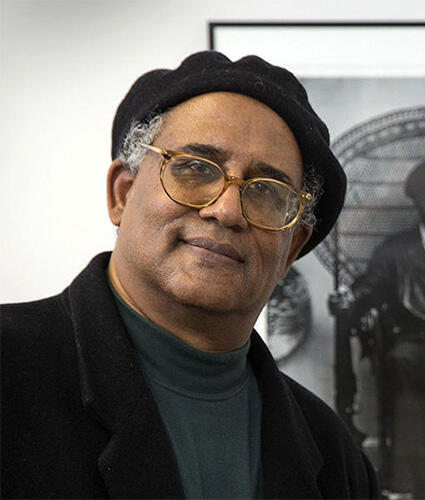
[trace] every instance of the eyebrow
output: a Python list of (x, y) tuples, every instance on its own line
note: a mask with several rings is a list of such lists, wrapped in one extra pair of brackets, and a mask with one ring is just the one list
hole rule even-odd
[(251, 175), (257, 177), (268, 177), (288, 184), (293, 185), (292, 179), (289, 176), (279, 169), (268, 164), (260, 163), (248, 169)]
[[(219, 164), (227, 172), (226, 166), (221, 164), (226, 162), (231, 156), (229, 152), (221, 148), (209, 144), (197, 143), (190, 143), (181, 147), (179, 150), (186, 153), (204, 157)], [(268, 177), (288, 184), (293, 185), (292, 179), (283, 171), (264, 162), (259, 162), (256, 164), (250, 166), (247, 173), (248, 177)]]
[(224, 162), (229, 159), (230, 156), (228, 152), (223, 149), (209, 144), (197, 143), (190, 143), (180, 148), (181, 151), (187, 153), (203, 157), (212, 161), (218, 162)]

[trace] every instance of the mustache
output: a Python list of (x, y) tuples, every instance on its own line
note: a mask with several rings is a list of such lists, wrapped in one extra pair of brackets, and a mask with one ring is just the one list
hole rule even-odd
[(231, 243), (218, 241), (214, 238), (209, 236), (199, 236), (197, 237), (187, 237), (181, 238), (183, 241), (191, 245), (206, 249), (215, 253), (229, 257), (239, 262), (243, 263), (245, 260), (243, 254), (233, 245)]

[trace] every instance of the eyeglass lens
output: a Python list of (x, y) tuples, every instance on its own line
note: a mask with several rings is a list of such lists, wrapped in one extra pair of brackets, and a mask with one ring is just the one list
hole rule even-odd
[[(164, 189), (172, 199), (183, 204), (196, 206), (208, 204), (220, 194), (225, 183), (225, 179), (221, 170), (211, 163), (196, 158), (181, 156), (176, 156), (168, 160), (163, 170), (161, 179)], [(272, 180), (260, 180), (248, 183), (244, 188), (241, 196), (244, 213), (248, 220), (263, 227), (273, 229), (282, 228), (290, 223), (297, 217), (300, 207), (300, 201), (297, 193), (284, 185)]]

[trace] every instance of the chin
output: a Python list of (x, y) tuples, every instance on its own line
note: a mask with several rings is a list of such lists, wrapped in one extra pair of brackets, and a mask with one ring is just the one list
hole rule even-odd
[(168, 292), (176, 302), (182, 305), (215, 314), (246, 313), (256, 310), (260, 311), (262, 307), (260, 298), (246, 287), (236, 287), (234, 282), (225, 285), (218, 283), (214, 283), (203, 281), (200, 285), (199, 281), (194, 287), (194, 284), (185, 283), (185, 286), (180, 285), (175, 288), (171, 286), (168, 290)]

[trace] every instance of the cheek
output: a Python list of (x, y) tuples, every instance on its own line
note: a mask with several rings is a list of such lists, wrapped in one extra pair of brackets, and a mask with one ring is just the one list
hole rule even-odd
[(140, 254), (143, 248), (148, 248), (155, 245), (153, 227), (161, 227), (161, 223), (158, 219), (157, 200), (158, 197), (156, 189), (151, 180), (146, 179), (146, 182), (141, 182), (137, 178), (127, 198), (119, 231), (118, 241), (127, 254)]
[(293, 261), (289, 262), (291, 253), (292, 247), (294, 243), (293, 238), (293, 233), (290, 229), (284, 236), (282, 244), (280, 250), (280, 261), (279, 274), (278, 279), (281, 279), (287, 273), (292, 262)]
[(190, 209), (177, 204), (166, 195), (157, 179), (149, 179), (144, 182), (145, 179), (141, 179), (135, 187), (134, 191), (127, 204), (123, 220), (128, 238), (133, 241), (136, 245), (144, 247), (145, 251), (154, 252), (161, 252), (166, 246), (171, 244), (176, 232), (173, 228), (177, 226), (180, 220)]
[(142, 224), (149, 222), (158, 217), (167, 205), (168, 198), (163, 191), (158, 178), (153, 172), (149, 171), (149, 174), (144, 172), (140, 172), (133, 187), (133, 191), (126, 207), (133, 221)]
[(263, 253), (263, 268), (268, 277), (271, 282), (277, 282), (281, 277), (285, 275), (288, 269), (288, 257), (291, 246), (292, 236), (290, 233), (276, 233), (269, 235), (271, 236), (263, 247), (265, 249)]

